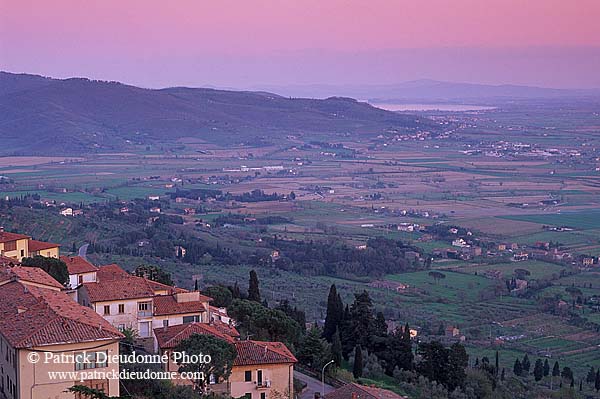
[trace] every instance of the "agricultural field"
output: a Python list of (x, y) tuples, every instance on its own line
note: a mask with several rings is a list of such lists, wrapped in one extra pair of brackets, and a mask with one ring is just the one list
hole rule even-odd
[[(179, 286), (192, 289), (196, 277), (202, 286), (237, 283), (245, 290), (250, 269), (257, 268), (262, 292), (270, 307), (284, 300), (305, 311), (308, 321), (323, 322), (329, 286), (335, 283), (345, 303), (352, 303), (355, 293), (367, 289), (377, 310), (381, 310), (387, 319), (416, 326), (424, 337), (435, 335), (441, 322), (460, 328), (472, 360), (486, 356), (491, 360), (499, 349), (501, 366), (511, 370), (516, 356), (547, 357), (570, 366), (580, 375), (591, 365), (600, 366), (598, 331), (600, 312), (594, 311), (589, 303), (582, 309), (558, 311), (555, 306), (544, 307), (543, 299), (573, 301), (566, 288), (577, 287), (586, 299), (600, 294), (600, 275), (597, 262), (589, 271), (581, 267), (581, 257), (600, 256), (600, 172), (596, 171), (600, 142), (596, 119), (579, 111), (522, 103), (474, 113), (423, 113), (427, 116), (456, 127), (448, 136), (419, 138), (399, 136), (319, 135), (309, 139), (301, 135), (286, 137), (275, 143), (265, 141), (227, 146), (186, 138), (170, 143), (134, 146), (120, 153), (95, 153), (72, 157), (0, 157), (0, 199), (35, 195), (37, 207), (15, 207), (2, 216), (2, 226), (62, 244), (64, 254), (86, 243), (103, 243), (113, 249), (89, 255), (96, 264), (119, 263), (130, 270), (143, 263), (157, 264), (170, 273)], [(403, 243), (418, 252), (414, 267), (405, 271), (357, 276), (286, 270), (271, 263), (251, 266), (245, 256), (272, 238), (305, 242), (346, 244), (350, 248), (363, 248), (375, 236)], [(143, 240), (176, 242), (185, 235), (194, 244), (219, 247), (240, 257), (231, 263), (220, 262), (210, 255), (195, 263), (142, 251)], [(168, 228), (151, 224), (154, 216), (146, 214), (133, 225), (118, 217), (119, 209), (151, 196), (160, 196), (161, 215), (181, 221)], [(526, 269), (528, 282), (543, 281), (546, 285), (515, 293), (507, 290), (506, 280), (515, 276), (515, 269)], [(248, 219), (281, 217), (277, 222), (215, 225), (215, 221), (230, 215)], [(516, 252), (527, 252), (548, 242), (548, 256), (517, 262), (511, 260)], [(228, 199), (175, 198), (187, 190), (216, 190)], [(433, 229), (462, 228), (469, 247), (453, 246), (454, 235), (431, 233)], [(243, 201), (231, 199), (255, 191), (283, 196), (276, 200)], [(111, 218), (90, 211), (91, 204), (117, 203)], [(65, 206), (83, 209), (84, 215), (72, 218), (58, 215)], [(453, 258), (433, 258), (433, 251), (452, 248), (458, 252)], [(407, 289), (376, 288), (374, 280), (407, 285)], [(519, 250), (498, 252), (498, 243), (518, 243)], [(470, 247), (481, 247), (482, 255), (470, 256)], [(497, 337), (523, 336), (517, 339), (498, 342)], [(550, 259), (553, 252), (570, 255), (560, 259)], [(577, 325), (579, 316), (594, 324)], [(554, 232), (547, 227), (568, 227)], [(445, 277), (433, 278), (432, 272), (440, 273)], [(498, 278), (487, 277), (499, 270)]]
[(520, 269), (529, 271), (529, 275), (524, 278), (529, 279), (546, 279), (559, 276), (561, 272), (566, 270), (564, 266), (546, 262), (530, 260), (532, 261), (511, 262), (507, 263), (489, 264), (484, 265), (470, 264), (453, 270), (473, 274), (483, 275), (487, 272), (498, 271), (502, 274), (503, 278), (511, 278), (516, 276), (515, 270)]
[(590, 210), (575, 212), (566, 212), (547, 214), (526, 215), (510, 216), (502, 216), (502, 218), (514, 220), (561, 227), (567, 227), (579, 230), (587, 230), (600, 229), (600, 210), (591, 209)]

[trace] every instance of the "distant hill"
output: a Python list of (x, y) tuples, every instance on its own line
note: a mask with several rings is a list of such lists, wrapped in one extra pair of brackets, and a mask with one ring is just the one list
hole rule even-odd
[(332, 97), (323, 100), (305, 99), (292, 99), (265, 92), (248, 92), (193, 88), (144, 89), (119, 83), (76, 78), (60, 80), (31, 75), (0, 72), (0, 135), (3, 144), (0, 148), (0, 154), (67, 153), (120, 150), (128, 143), (173, 142), (182, 137), (193, 137), (216, 143), (249, 143), (265, 140), (275, 140), (288, 134), (321, 135), (357, 134), (366, 136), (380, 134), (391, 129), (400, 131), (420, 127), (435, 130), (435, 125), (427, 119), (385, 111), (349, 98)]
[(446, 82), (424, 79), (397, 84), (383, 85), (349, 85), (345, 86), (327, 85), (285, 86), (267, 86), (262, 88), (283, 95), (318, 98), (327, 97), (333, 95), (347, 96), (377, 102), (385, 102), (396, 101), (400, 102), (415, 101), (432, 101), (439, 102), (450, 101), (454, 102), (473, 101), (495, 101), (511, 99), (542, 99), (576, 97), (595, 96), (600, 97), (600, 89), (579, 90), (546, 88), (514, 85), (494, 85)]

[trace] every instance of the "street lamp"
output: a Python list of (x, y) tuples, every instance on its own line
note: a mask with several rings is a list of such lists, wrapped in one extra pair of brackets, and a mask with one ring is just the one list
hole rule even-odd
[(322, 371), (322, 389), (321, 396), (324, 397), (324, 376), (325, 368), (331, 364), (334, 363), (334, 360), (332, 360), (323, 366)]

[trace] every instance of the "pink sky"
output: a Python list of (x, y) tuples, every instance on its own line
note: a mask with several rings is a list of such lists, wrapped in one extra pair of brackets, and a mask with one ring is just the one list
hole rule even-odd
[[(101, 0), (91, 1), (71, 0), (34, 1), (24, 0), (0, 0), (0, 69), (16, 72), (29, 72), (62, 77), (75, 75), (118, 80), (149, 86), (177, 84), (208, 84), (238, 86), (258, 84), (331, 83), (389, 83), (421, 78), (464, 80), (475, 73), (479, 80), (491, 83), (527, 83), (553, 86), (600, 86), (600, 78), (592, 75), (600, 56), (600, 1), (596, 0), (355, 0), (236, 0)], [(523, 49), (531, 49), (531, 68), (522, 60), (512, 75), (491, 70), (486, 78), (486, 53), (503, 55), (496, 62), (505, 63), (506, 68), (514, 68), (515, 54), (523, 55)], [(367, 60), (374, 54), (397, 54), (379, 78), (370, 74)], [(440, 48), (453, 50), (436, 70), (425, 64), (435, 61), (435, 53)], [(350, 75), (347, 80), (342, 77), (335, 59), (336, 54), (349, 62), (344, 66)], [(541, 61), (561, 64), (560, 70), (539, 71)], [(430, 52), (427, 57), (410, 60), (408, 49)], [(349, 54), (356, 54), (356, 66)], [(544, 77), (536, 79), (536, 69)], [(444, 64), (450, 69), (442, 73)]]

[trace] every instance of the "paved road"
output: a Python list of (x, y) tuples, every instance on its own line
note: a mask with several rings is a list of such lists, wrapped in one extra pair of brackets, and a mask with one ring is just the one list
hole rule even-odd
[(85, 244), (79, 248), (78, 253), (79, 256), (85, 259), (87, 254), (87, 250), (89, 246), (89, 244)]
[[(313, 399), (315, 392), (321, 392), (322, 388), (322, 384), (319, 380), (301, 373), (297, 371), (294, 371), (294, 377), (297, 379), (302, 381), (307, 384), (307, 387), (301, 395), (300, 398), (303, 399)], [(325, 384), (324, 390), (325, 394), (326, 394), (334, 390), (332, 386)]]

